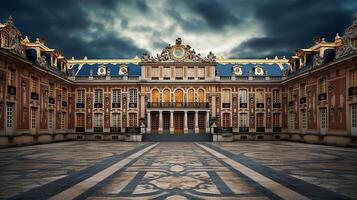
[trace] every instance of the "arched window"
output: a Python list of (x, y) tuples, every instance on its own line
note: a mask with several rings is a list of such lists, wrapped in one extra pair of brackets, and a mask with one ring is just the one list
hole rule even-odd
[(194, 90), (193, 89), (189, 89), (188, 92), (188, 101), (189, 103), (193, 103), (194, 101)]
[(175, 102), (178, 103), (183, 103), (183, 100), (184, 94), (182, 89), (177, 89), (175, 92)]
[(163, 92), (163, 102), (165, 103), (169, 103), (170, 101), (170, 90), (168, 89), (164, 89)]
[(159, 90), (157, 89), (153, 89), (152, 92), (151, 97), (151, 101), (154, 102), (159, 102)]
[(205, 102), (205, 94), (203, 89), (198, 89), (198, 102), (201, 103)]

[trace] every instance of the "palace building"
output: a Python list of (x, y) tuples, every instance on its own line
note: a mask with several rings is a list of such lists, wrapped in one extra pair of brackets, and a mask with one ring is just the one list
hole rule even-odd
[(30, 41), (27, 37), (23, 37), (10, 16), (6, 23), (0, 25), (0, 146), (31, 144), (67, 140), (102, 140), (149, 141), (162, 138), (175, 139), (185, 138), (189, 140), (204, 139), (218, 141), (249, 140), (288, 140), (337, 145), (349, 145), (354, 143), (357, 136), (357, 13), (353, 22), (340, 37), (337, 33), (334, 41), (326, 41), (322, 38), (316, 38), (312, 47), (297, 50), (292, 58), (252, 59), (227, 59), (221, 56), (215, 56), (211, 51), (207, 56), (203, 56), (179, 38), (175, 42), (164, 47), (161, 53), (154, 56), (145, 53), (139, 57), (119, 59), (82, 59), (66, 58), (61, 51), (48, 47), (43, 40)]

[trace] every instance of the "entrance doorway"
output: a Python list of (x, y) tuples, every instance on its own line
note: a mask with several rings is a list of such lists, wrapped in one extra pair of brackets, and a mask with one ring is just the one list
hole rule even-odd
[(163, 133), (169, 133), (170, 131), (170, 112), (163, 112)]
[(182, 112), (178, 112), (174, 113), (174, 132), (177, 133), (183, 133), (184, 127), (184, 113)]
[(194, 133), (194, 127), (195, 117), (195, 113), (193, 112), (188, 112), (188, 132), (190, 133)]
[(158, 133), (159, 123), (159, 113), (157, 112), (151, 112), (151, 133)]
[(206, 112), (199, 112), (198, 115), (198, 121), (199, 133), (205, 133), (205, 126)]

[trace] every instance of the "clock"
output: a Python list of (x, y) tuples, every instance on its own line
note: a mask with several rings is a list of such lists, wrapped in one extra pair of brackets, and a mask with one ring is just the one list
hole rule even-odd
[(177, 59), (182, 59), (185, 55), (185, 50), (181, 47), (174, 47), (172, 52), (173, 56)]

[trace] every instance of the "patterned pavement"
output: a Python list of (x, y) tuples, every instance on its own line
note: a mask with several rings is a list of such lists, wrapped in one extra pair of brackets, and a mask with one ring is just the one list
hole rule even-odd
[(0, 149), (0, 199), (21, 199), (357, 199), (357, 150), (355, 149), (276, 141), (272, 142), (249, 142), (208, 143), (172, 142), (147, 143), (103, 142), (69, 142), (4, 149)]

